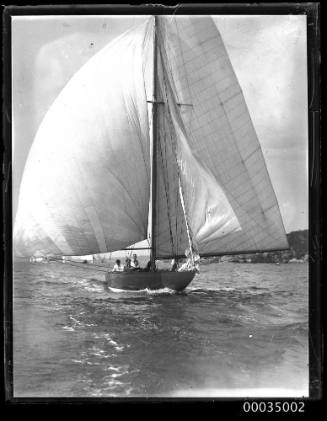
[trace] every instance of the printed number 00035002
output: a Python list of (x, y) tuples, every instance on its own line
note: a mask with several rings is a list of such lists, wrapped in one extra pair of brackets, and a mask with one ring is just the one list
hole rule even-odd
[(258, 402), (254, 401), (250, 402), (246, 401), (243, 405), (243, 411), (249, 413), (254, 412), (252, 413), (261, 412), (261, 413), (268, 412), (276, 412), (274, 413), (283, 412), (285, 413), (290, 412), (304, 412), (304, 402), (300, 401), (285, 402), (273, 401), (262, 401)]

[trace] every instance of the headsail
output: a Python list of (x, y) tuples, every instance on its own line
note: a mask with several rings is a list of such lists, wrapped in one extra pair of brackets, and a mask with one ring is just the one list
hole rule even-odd
[(20, 256), (40, 255), (83, 255), (116, 250), (146, 238), (149, 195), (149, 129), (145, 83), (145, 69), (151, 35), (147, 22), (128, 32), (109, 44), (80, 69), (66, 86), (50, 108), (39, 129), (29, 154), (20, 191), (19, 205), (14, 231), (15, 252)]
[(187, 233), (187, 228), (191, 228), (192, 239), (197, 245), (202, 244), (209, 239), (218, 238), (240, 229), (237, 219), (223, 191), (209, 170), (193, 154), (187, 139), (185, 127), (181, 117), (180, 107), (177, 103), (165, 64), (165, 52), (161, 50), (160, 90), (160, 103), (165, 105), (159, 107), (159, 126), (157, 166), (158, 166), (157, 209), (158, 216), (156, 246), (158, 254), (183, 255), (189, 244)]
[[(175, 110), (175, 115), (167, 117), (168, 121), (162, 129), (167, 137), (169, 132), (175, 139), (178, 151), (179, 170), (184, 177), (185, 202), (191, 229), (201, 255), (212, 255), (288, 248), (287, 241), (277, 201), (272, 187), (260, 146), (240, 87), (220, 35), (211, 17), (166, 17), (161, 19), (159, 27), (159, 47), (162, 59), (162, 86), (172, 88), (176, 103), (184, 104), (176, 110), (170, 104), (165, 110)], [(161, 229), (162, 235), (158, 237), (157, 247), (159, 257), (170, 257), (168, 239), (164, 234), (167, 230)], [(162, 227), (171, 225), (171, 221), (181, 219), (178, 213), (180, 209), (172, 216), (167, 213), (162, 215), (160, 221)], [(166, 193), (162, 187), (164, 182), (159, 185), (158, 196), (163, 203)], [(179, 252), (174, 254), (184, 254), (186, 242), (184, 234), (184, 241), (180, 242)], [(171, 182), (170, 195), (175, 195), (176, 188)]]

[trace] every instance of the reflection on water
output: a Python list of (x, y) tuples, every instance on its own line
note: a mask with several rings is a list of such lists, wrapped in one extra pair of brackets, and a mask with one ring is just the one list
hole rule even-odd
[(44, 264), (16, 263), (14, 277), (14, 396), (94, 397), (115, 396), (221, 396), (253, 393), (254, 388), (279, 394), (306, 395), (308, 387), (308, 351), (307, 264), (270, 265), (266, 264), (215, 264), (205, 265), (186, 291), (177, 294), (171, 291), (116, 293), (105, 288), (103, 273), (56, 263)]

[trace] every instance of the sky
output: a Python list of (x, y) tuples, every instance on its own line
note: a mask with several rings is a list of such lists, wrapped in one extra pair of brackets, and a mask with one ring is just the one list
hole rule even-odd
[[(302, 15), (286, 15), (246, 16), (213, 16), (214, 20), (221, 34), (242, 89), (257, 133), (280, 208), (286, 232), (308, 228), (308, 168), (307, 159), (308, 151), (306, 17)], [(91, 57), (114, 38), (141, 21), (145, 17), (75, 16), (37, 16), (33, 17), (12, 17), (12, 82), (13, 104), (13, 211), (15, 216), (17, 205), (19, 188), (28, 152), (38, 128), (45, 114), (61, 90), (78, 69)]]

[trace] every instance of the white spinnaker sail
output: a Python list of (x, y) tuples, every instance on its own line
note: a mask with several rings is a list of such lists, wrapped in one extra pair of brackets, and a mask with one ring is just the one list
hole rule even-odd
[[(190, 221), (190, 226), (201, 255), (213, 255), (252, 251), (259, 251), (288, 248), (287, 241), (277, 201), (271, 183), (259, 143), (239, 84), (229, 59), (221, 37), (211, 17), (166, 17), (159, 20), (158, 41), (170, 86), (173, 88), (176, 102), (191, 105), (180, 106), (179, 111), (182, 122), (181, 126), (176, 119), (172, 119), (177, 141), (180, 146), (180, 164), (182, 169), (184, 159), (182, 150), (185, 143), (196, 159), (207, 171), (207, 176), (214, 179), (218, 190), (222, 190), (233, 211), (230, 215), (231, 230), (217, 229), (215, 222), (211, 228), (208, 220), (217, 221), (221, 218), (218, 193), (214, 198), (207, 194), (207, 198), (216, 203), (213, 207), (208, 201), (204, 214), (199, 215), (193, 204), (198, 200), (205, 200), (206, 193), (201, 189), (204, 179), (198, 176), (199, 166), (193, 166), (194, 171), (193, 178), (195, 184), (193, 188), (187, 183), (192, 167), (190, 165), (184, 186), (186, 210)], [(157, 242), (158, 251), (162, 250), (161, 258), (169, 247), (163, 235)], [(159, 191), (157, 196), (163, 201), (164, 193)], [(241, 229), (235, 228), (238, 223)], [(197, 198), (193, 196), (198, 191)]]
[(145, 83), (145, 67), (152, 38), (148, 23), (128, 32), (109, 44), (80, 69), (66, 86), (50, 108), (39, 129), (31, 149), (26, 165), (20, 191), (19, 205), (14, 228), (14, 245), (16, 254), (21, 256), (42, 255), (83, 255), (117, 250), (146, 238), (150, 184), (149, 129)]

